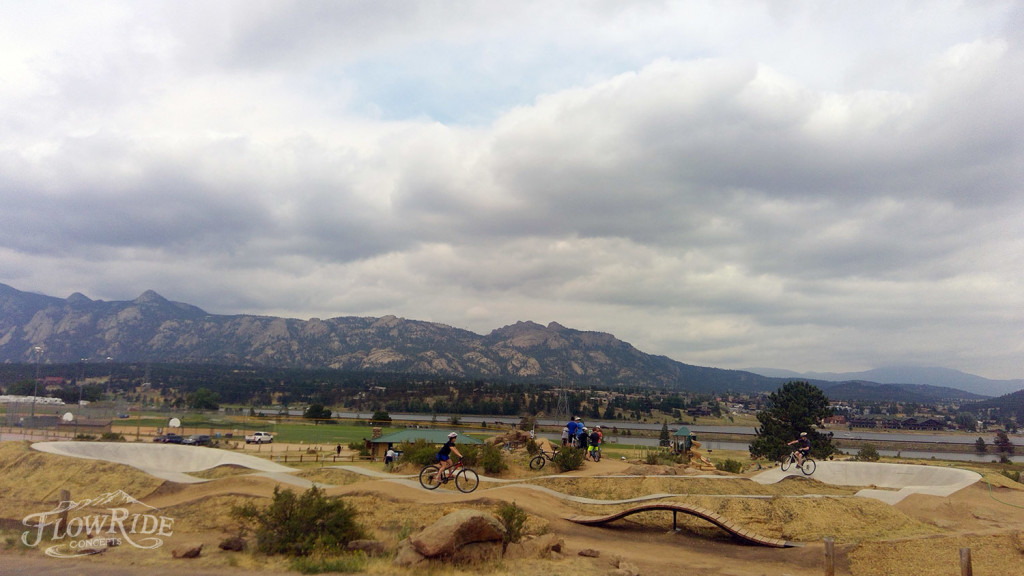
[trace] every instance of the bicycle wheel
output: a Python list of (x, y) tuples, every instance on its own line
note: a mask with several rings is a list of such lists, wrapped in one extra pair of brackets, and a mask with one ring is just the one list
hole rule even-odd
[(467, 493), (473, 492), (479, 486), (479, 477), (475, 471), (471, 469), (464, 469), (459, 471), (455, 478), (456, 487), (462, 492)]
[(426, 489), (433, 490), (439, 487), (440, 483), (436, 483), (436, 478), (439, 471), (439, 467), (435, 465), (428, 465), (422, 469), (419, 475), (419, 483)]
[(813, 474), (816, 468), (816, 464), (814, 460), (808, 457), (806, 457), (802, 465), (801, 469), (804, 475), (809, 475)]
[(530, 460), (529, 466), (533, 470), (540, 470), (546, 465), (546, 459), (543, 455), (539, 455)]
[(600, 460), (601, 456), (601, 452), (599, 448), (594, 448), (596, 449), (592, 451), (592, 457), (594, 462), (598, 462)]
[(787, 471), (793, 463), (792, 455), (787, 455), (782, 459), (781, 463), (781, 467), (782, 471)]

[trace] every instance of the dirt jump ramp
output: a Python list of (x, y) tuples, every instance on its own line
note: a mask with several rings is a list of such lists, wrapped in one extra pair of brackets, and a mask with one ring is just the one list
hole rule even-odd
[(759, 535), (733, 523), (715, 512), (696, 506), (678, 503), (645, 503), (604, 516), (586, 516), (574, 515), (565, 519), (581, 525), (594, 526), (602, 525), (638, 513), (654, 511), (671, 511), (673, 515), (673, 529), (676, 529), (676, 518), (678, 513), (683, 513), (703, 519), (714, 524), (735, 537), (750, 543), (763, 546), (778, 548), (794, 547), (803, 546), (803, 544)]

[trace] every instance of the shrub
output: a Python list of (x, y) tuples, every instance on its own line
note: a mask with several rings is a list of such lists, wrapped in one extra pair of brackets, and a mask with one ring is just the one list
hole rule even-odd
[(1002, 470), (1002, 474), (1008, 478), (1017, 482), (1021, 482), (1021, 471), (1006, 470)]
[(534, 456), (540, 453), (540, 448), (536, 441), (532, 438), (527, 440), (525, 446), (526, 450), (530, 456)]
[(717, 470), (725, 471), (736, 474), (741, 473), (743, 468), (743, 464), (740, 461), (732, 459), (727, 459), (721, 462), (716, 462), (715, 466)]
[(509, 469), (505, 461), (501, 451), (496, 445), (486, 444), (479, 450), (478, 462), (485, 472), (491, 474), (497, 474)]
[(645, 464), (652, 465), (674, 465), (682, 462), (682, 457), (678, 456), (667, 450), (651, 450), (645, 453), (644, 460)]
[(880, 456), (875, 448), (869, 444), (861, 448), (856, 455), (854, 459), (857, 461), (874, 462), (879, 460)]
[(122, 434), (118, 433), (110, 432), (103, 432), (100, 437), (100, 441), (117, 442), (124, 442), (125, 440)]
[(552, 457), (552, 461), (560, 472), (564, 472), (576, 470), (582, 467), (585, 455), (585, 451), (581, 449), (569, 446), (561, 449)]
[(322, 490), (314, 486), (299, 496), (289, 489), (281, 490), (275, 486), (272, 503), (268, 507), (260, 509), (250, 502), (242, 506), (234, 507), (232, 511), (244, 528), (252, 527), (256, 538), (256, 550), (269, 555), (282, 554), (290, 556), (307, 556), (315, 552), (324, 552), (343, 548), (349, 541), (364, 537), (365, 531), (356, 521), (356, 510), (339, 499), (327, 499)]
[(422, 439), (415, 442), (406, 442), (399, 445), (398, 449), (402, 454), (401, 461), (406, 462), (420, 466), (424, 466), (436, 463), (436, 456), (438, 448)]
[(505, 502), (498, 506), (497, 513), (498, 517), (505, 529), (505, 533), (503, 537), (503, 549), (505, 549), (509, 543), (519, 542), (523, 536), (524, 526), (527, 519), (527, 513), (513, 502), (509, 503)]

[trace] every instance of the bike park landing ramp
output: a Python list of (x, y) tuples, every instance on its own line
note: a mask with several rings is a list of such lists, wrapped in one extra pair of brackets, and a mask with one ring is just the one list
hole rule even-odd
[(615, 513), (603, 516), (573, 516), (565, 518), (575, 523), (592, 526), (602, 525), (638, 513), (663, 510), (673, 512), (673, 529), (676, 529), (676, 514), (682, 513), (694, 516), (708, 521), (716, 525), (735, 537), (757, 545), (780, 548), (802, 546), (802, 544), (775, 538), (761, 536), (733, 523), (716, 513), (700, 507), (687, 504), (662, 502), (641, 504)]
[[(894, 505), (911, 494), (924, 494), (944, 497), (979, 481), (982, 477), (974, 472), (957, 468), (921, 465), (862, 462), (841, 462), (828, 461), (817, 463), (817, 468), (809, 478), (828, 484), (850, 486), (865, 486), (872, 487), (856, 492), (857, 496), (872, 498)], [(791, 476), (804, 477), (801, 471), (795, 467), (785, 472), (778, 467), (761, 473), (751, 479), (762, 484), (772, 484)]]
[(267, 473), (295, 472), (295, 470), (265, 459), (214, 448), (168, 444), (151, 444), (108, 442), (63, 442), (38, 442), (31, 445), (33, 449), (51, 454), (118, 463), (134, 467), (156, 477), (181, 483), (193, 483), (206, 481), (186, 474), (226, 465), (233, 465)]

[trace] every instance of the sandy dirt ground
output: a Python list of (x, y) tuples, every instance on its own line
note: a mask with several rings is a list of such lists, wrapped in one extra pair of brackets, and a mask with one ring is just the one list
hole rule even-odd
[[(399, 537), (428, 524), (443, 514), (465, 507), (493, 511), (499, 503), (513, 501), (528, 512), (527, 533), (553, 532), (565, 540), (563, 554), (557, 559), (505, 560), (491, 566), (397, 568), (388, 557), (368, 562), (365, 574), (494, 574), (501, 575), (609, 574), (614, 556), (635, 564), (643, 575), (677, 574), (722, 576), (823, 575), (825, 537), (836, 541), (836, 574), (910, 576), (959, 573), (959, 548), (971, 548), (975, 574), (1024, 575), (1024, 486), (996, 474), (986, 474), (981, 481), (946, 496), (912, 494), (894, 505), (853, 495), (863, 487), (832, 486), (797, 476), (764, 486), (743, 476), (704, 471), (650, 467), (618, 460), (587, 463), (582, 471), (557, 476), (553, 470), (529, 471), (521, 455), (512, 458), (509, 471), (496, 480), (484, 479), (478, 491), (466, 495), (445, 487), (433, 492), (420, 488), (408, 469), (385, 473), (381, 464), (356, 465), (370, 474), (354, 472), (351, 466), (306, 466), (292, 476), (323, 484), (328, 495), (340, 497), (355, 506), (362, 522), (379, 539), (394, 547)], [(285, 560), (218, 550), (218, 543), (236, 531), (230, 508), (249, 501), (268, 502), (276, 486), (289, 487), (278, 478), (258, 475), (239, 465), (220, 466), (194, 474), (208, 481), (188, 484), (164, 480), (126, 465), (38, 452), (23, 442), (0, 442), (0, 513), (3, 541), (0, 545), (0, 574), (75, 575), (193, 574), (203, 576), (290, 574)], [(40, 548), (20, 544), (24, 516), (53, 508), (64, 488), (75, 498), (122, 490), (174, 521), (173, 535), (157, 550), (120, 546), (94, 556), (67, 559), (46, 557)], [(565, 519), (575, 514), (603, 514), (630, 505), (618, 501), (664, 493), (666, 500), (701, 505), (765, 536), (803, 542), (805, 546), (781, 549), (747, 545), (704, 520), (680, 517), (679, 530), (673, 530), (671, 513), (650, 513), (629, 517), (604, 527), (583, 527)], [(200, 559), (173, 559), (172, 551), (200, 544), (204, 546)], [(598, 558), (578, 556), (586, 548), (601, 552)]]

